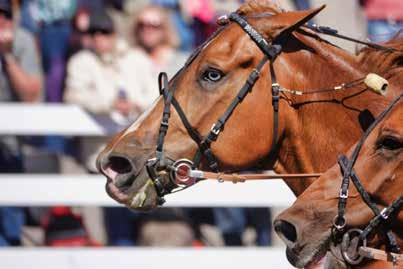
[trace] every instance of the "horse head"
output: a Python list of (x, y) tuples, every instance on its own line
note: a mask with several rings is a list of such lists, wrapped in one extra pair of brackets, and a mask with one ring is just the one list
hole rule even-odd
[[(326, 251), (330, 248), (335, 255), (342, 260), (339, 243), (335, 242), (334, 224), (335, 218), (338, 214), (342, 174), (339, 165), (335, 165), (303, 192), (292, 206), (280, 214), (274, 222), (275, 230), (287, 245), (287, 258), (295, 266), (299, 268), (307, 267), (316, 262), (325, 255)], [(368, 136), (363, 145), (354, 166), (354, 170), (364, 189), (369, 195), (371, 201), (380, 211), (384, 208), (389, 206), (398, 199), (402, 199), (403, 191), (403, 128), (403, 103), (399, 102), (391, 111)], [(348, 189), (347, 206), (345, 210), (345, 225), (344, 230), (359, 229), (364, 229), (374, 217), (373, 211), (363, 200), (362, 195), (351, 182)], [(402, 242), (401, 228), (403, 224), (403, 213), (397, 209), (390, 218), (389, 226)], [(387, 245), (387, 241), (383, 233), (372, 233), (367, 245), (379, 247)], [(355, 149), (354, 145), (350, 153)]]
[[(193, 136), (205, 137), (210, 131), (211, 127), (226, 111), (250, 75), (265, 55), (237, 23), (228, 23), (190, 57), (184, 68), (166, 85), (181, 109), (193, 131)], [(164, 111), (165, 98), (160, 97), (154, 103), (135, 123), (115, 136), (99, 156), (97, 162), (98, 168), (108, 179), (106, 189), (111, 197), (133, 209), (146, 210), (154, 208), (158, 205), (158, 194), (146, 168), (147, 161), (155, 157), (156, 145), (160, 135), (161, 118)], [(268, 64), (264, 64), (260, 76), (250, 93), (235, 109), (222, 130), (217, 140), (211, 144), (211, 150), (218, 162), (220, 170), (239, 170), (254, 166), (267, 157), (271, 149), (273, 136), (272, 127), (273, 113), (270, 88), (272, 84)], [(298, 12), (284, 12), (274, 5), (262, 5), (255, 1), (251, 1), (239, 9), (237, 13), (245, 17), (250, 25), (263, 35), (266, 40), (273, 40), (277, 37), (293, 36), (292, 32), (319, 12), (323, 7), (318, 9)], [(170, 114), (169, 125), (163, 144), (164, 154), (168, 160), (192, 159), (197, 151), (198, 147), (178, 111), (171, 106), (169, 110)], [(299, 51), (303, 45), (285, 41), (282, 37), (284, 56), (280, 57), (274, 64), (278, 78), (285, 82), (295, 75), (292, 66), (284, 64), (288, 55)], [(281, 136), (283, 126), (280, 122), (279, 130)], [(201, 167), (206, 167), (206, 161), (202, 160)], [(163, 185), (169, 184), (165, 177)]]

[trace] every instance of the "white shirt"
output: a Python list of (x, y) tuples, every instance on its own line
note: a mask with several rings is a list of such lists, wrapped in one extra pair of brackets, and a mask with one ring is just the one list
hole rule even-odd
[(133, 103), (144, 109), (153, 102), (158, 95), (157, 81), (153, 81), (152, 68), (152, 63), (142, 51), (130, 48), (122, 41), (118, 40), (117, 45), (116, 53), (101, 57), (90, 51), (82, 51), (73, 56), (68, 63), (65, 94), (65, 102), (78, 104), (90, 112), (97, 114), (110, 113), (120, 90), (125, 91), (127, 98)]

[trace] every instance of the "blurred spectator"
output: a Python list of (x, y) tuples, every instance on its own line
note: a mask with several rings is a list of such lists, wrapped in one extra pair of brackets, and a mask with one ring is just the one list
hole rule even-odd
[[(111, 133), (123, 128), (135, 119), (156, 97), (158, 91), (154, 89), (156, 84), (152, 79), (150, 72), (151, 64), (146, 56), (140, 51), (131, 49), (125, 42), (116, 36), (112, 20), (108, 14), (103, 11), (98, 11), (90, 15), (89, 33), (92, 37), (93, 51), (80, 51), (71, 58), (68, 64), (67, 71), (65, 98), (65, 102), (78, 104), (100, 119), (105, 119), (104, 123)], [(105, 138), (91, 138), (82, 140), (81, 151), (82, 158), (89, 172), (96, 172), (95, 161), (97, 155), (105, 142)]]
[(90, 33), (88, 32), (90, 21), (90, 11), (85, 8), (79, 8), (76, 13), (72, 20), (72, 33), (70, 37), (68, 55), (68, 59), (76, 53), (84, 49), (91, 49), (92, 45), (92, 39)]
[(194, 48), (195, 40), (195, 34), (191, 26), (192, 22), (192, 18), (189, 16), (184, 16), (185, 14), (183, 11), (183, 6), (184, 1), (178, 0), (153, 0), (152, 3), (156, 5), (159, 5), (163, 7), (168, 11), (173, 24), (177, 30), (178, 35), (179, 39), (179, 43), (178, 50), (189, 52)]
[(100, 244), (92, 240), (91, 239), (86, 229), (81, 216), (73, 212), (70, 208), (62, 206), (57, 206), (59, 207), (54, 207), (49, 210), (42, 221), (41, 225), (42, 225), (45, 231), (45, 245), (48, 246), (59, 247), (57, 246), (63, 247), (70, 246), (68, 247), (81, 246), (100, 246)]
[(164, 71), (171, 77), (184, 65), (188, 55), (177, 50), (179, 43), (177, 32), (174, 27), (166, 10), (159, 6), (155, 5), (149, 5), (140, 10), (135, 22), (133, 28), (136, 47), (140, 50), (146, 53), (152, 62), (153, 76), (156, 82), (159, 72)]
[(386, 41), (390, 39), (396, 35), (403, 27), (403, 0), (360, 0), (360, 4), (364, 7), (365, 13), (368, 20), (367, 29), (370, 40), (375, 42), (379, 42)]
[(223, 240), (226, 246), (242, 246), (243, 242), (242, 238), (245, 231), (248, 226), (252, 227), (256, 233), (255, 245), (260, 246), (269, 246), (271, 243), (271, 212), (269, 208), (215, 208), (213, 210), (215, 222), (222, 234)]
[[(13, 20), (13, 10), (10, 1), (6, 0), (0, 0), (0, 102), (35, 102), (40, 100), (41, 94), (41, 75), (39, 61), (34, 40), (31, 35), (17, 26)], [(0, 210), (0, 246), (15, 245), (20, 245), (22, 227), (25, 222), (25, 215), (22, 208), (14, 208), (2, 207)], [(19, 173), (23, 172), (22, 156), (20, 144), (16, 137), (0, 137), (0, 173)]]
[[(22, 24), (33, 30), (38, 35), (41, 51), (43, 69), (45, 73), (46, 102), (62, 102), (62, 95), (64, 79), (67, 54), (71, 29), (71, 20), (76, 10), (76, 0), (65, 0), (61, 1), (47, 0), (25, 0), (23, 8)], [(29, 25), (28, 19), (32, 25)]]
[(292, 1), (294, 5), (297, 10), (307, 10), (311, 8), (310, 1), (311, 0), (294, 0)]

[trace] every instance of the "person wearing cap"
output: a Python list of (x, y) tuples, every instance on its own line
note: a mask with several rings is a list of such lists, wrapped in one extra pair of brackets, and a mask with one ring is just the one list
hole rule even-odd
[[(33, 37), (29, 34), (14, 24), (12, 7), (10, 1), (0, 0), (0, 102), (35, 102), (40, 100), (42, 91), (41, 82), (41, 74), (38, 55)], [(22, 208), (14, 207), (0, 207), (0, 246), (13, 246), (20, 245), (22, 228), (25, 222), (25, 215)], [(2, 136), (0, 139), (0, 173), (19, 173), (23, 172), (21, 145), (15, 136)]]
[[(65, 102), (79, 105), (98, 118), (106, 118), (115, 122), (119, 129), (123, 129), (137, 117), (158, 95), (156, 87), (156, 81), (152, 80), (151, 71), (151, 63), (144, 54), (129, 47), (127, 43), (117, 36), (111, 17), (105, 11), (96, 11), (90, 15), (90, 21), (88, 31), (92, 39), (92, 49), (81, 51), (71, 57), (67, 66), (67, 73), (64, 97)], [(89, 172), (96, 172), (95, 161), (97, 154), (105, 142), (105, 138), (83, 138), (81, 148), (81, 158)], [(107, 124), (106, 129), (110, 128), (111, 134), (117, 132), (116, 127), (112, 128)]]

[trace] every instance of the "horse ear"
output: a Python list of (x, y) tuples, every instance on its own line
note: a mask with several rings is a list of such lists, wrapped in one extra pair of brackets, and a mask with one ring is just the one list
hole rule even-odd
[(288, 35), (302, 26), (314, 17), (327, 6), (322, 4), (319, 8), (301, 11), (294, 11), (281, 13), (275, 16), (271, 22), (270, 21), (268, 27), (267, 32), (271, 32), (270, 34), (273, 38), (278, 40), (287, 35)]

